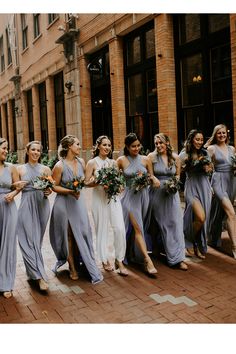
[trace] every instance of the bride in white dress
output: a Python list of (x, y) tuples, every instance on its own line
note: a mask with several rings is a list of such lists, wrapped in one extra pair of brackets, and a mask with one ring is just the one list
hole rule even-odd
[(94, 221), (96, 235), (97, 253), (98, 260), (102, 262), (104, 270), (109, 271), (113, 271), (114, 269), (112, 264), (108, 258), (108, 245), (109, 231), (111, 227), (114, 238), (115, 266), (119, 269), (119, 275), (127, 276), (128, 272), (123, 263), (126, 250), (126, 235), (122, 209), (119, 197), (116, 198), (116, 201), (112, 198), (108, 204), (108, 198), (103, 186), (96, 184), (95, 179), (97, 171), (104, 167), (117, 167), (116, 161), (111, 158), (112, 154), (111, 146), (111, 142), (107, 136), (103, 135), (96, 140), (96, 144), (94, 148), (93, 155), (94, 157), (87, 163), (85, 175), (85, 182), (88, 187), (93, 187), (92, 206), (92, 213)]

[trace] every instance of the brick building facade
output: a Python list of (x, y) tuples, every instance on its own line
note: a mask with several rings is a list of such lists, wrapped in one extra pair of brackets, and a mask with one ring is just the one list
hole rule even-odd
[(57, 149), (58, 144), (63, 135), (71, 133), (77, 135), (81, 141), (83, 157), (88, 160), (93, 143), (97, 136), (104, 133), (112, 137), (114, 150), (118, 153), (122, 148), (125, 135), (131, 131), (136, 131), (140, 137), (145, 148), (149, 149), (153, 147), (153, 135), (159, 131), (168, 134), (176, 150), (180, 148), (189, 130), (196, 127), (201, 128), (208, 137), (215, 124), (222, 122), (226, 123), (230, 130), (232, 143), (236, 136), (236, 107), (234, 98), (236, 93), (236, 15), (219, 14), (215, 15), (135, 14), (0, 14), (0, 135), (8, 138), (10, 151), (18, 150), (19, 161), (22, 161), (25, 146), (29, 140), (41, 140), (45, 151), (52, 155)]

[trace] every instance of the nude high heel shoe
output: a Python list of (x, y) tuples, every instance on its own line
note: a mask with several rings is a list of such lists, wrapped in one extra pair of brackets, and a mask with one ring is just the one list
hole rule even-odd
[(144, 261), (144, 267), (146, 272), (151, 275), (157, 274), (157, 270), (154, 266), (150, 258), (145, 258)]
[(115, 260), (115, 268), (118, 269), (119, 269), (119, 273), (117, 274), (120, 274), (122, 276), (128, 276), (128, 274), (129, 274), (122, 261)]

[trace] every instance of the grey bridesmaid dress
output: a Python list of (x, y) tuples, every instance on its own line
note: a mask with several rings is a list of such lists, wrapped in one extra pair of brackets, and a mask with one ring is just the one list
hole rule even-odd
[(17, 210), (16, 206), (15, 201), (8, 203), (4, 200), (4, 196), (11, 191), (10, 186), (11, 188), (12, 180), (10, 166), (6, 163), (3, 172), (0, 176), (0, 292), (4, 292), (13, 290), (15, 278), (16, 270), (16, 234)]
[[(84, 192), (82, 189), (78, 200), (72, 195), (57, 194), (55, 200), (52, 211), (49, 230), (50, 238), (50, 242), (56, 256), (57, 260), (53, 271), (56, 272), (58, 268), (67, 262), (68, 256), (68, 225), (70, 225), (74, 238), (78, 247), (81, 258), (91, 277), (92, 283), (95, 283), (103, 279), (102, 275), (96, 263), (95, 258), (93, 244), (92, 233), (90, 225), (84, 197)], [(67, 183), (73, 179), (74, 175), (71, 169), (64, 160), (62, 160), (63, 166), (63, 171), (61, 181), (61, 185), (65, 188)], [(78, 159), (78, 165), (77, 176), (83, 177), (84, 175), (83, 167)], [(77, 266), (79, 266), (80, 261), (79, 258)]]
[(44, 198), (44, 193), (40, 190), (36, 190), (33, 186), (32, 180), (36, 177), (42, 175), (43, 164), (32, 165), (27, 162), (25, 165), (26, 169), (26, 173), (22, 176), (22, 180), (29, 182), (22, 191), (21, 201), (18, 212), (18, 217), (17, 230), (18, 240), (25, 266), (27, 275), (29, 278), (34, 280), (41, 279), (47, 280), (47, 276), (44, 267), (44, 263), (42, 253), (42, 247), (43, 239), (50, 213), (50, 209), (49, 200)]

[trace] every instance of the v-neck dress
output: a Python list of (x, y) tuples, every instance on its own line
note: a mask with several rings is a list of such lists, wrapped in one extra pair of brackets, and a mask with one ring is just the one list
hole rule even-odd
[(132, 224), (131, 224), (129, 215), (131, 213), (137, 223), (140, 230), (143, 238), (146, 243), (144, 232), (144, 221), (146, 217), (148, 209), (149, 204), (149, 200), (148, 187), (142, 188), (139, 192), (135, 193), (133, 189), (130, 188), (132, 181), (133, 176), (138, 172), (146, 173), (147, 171), (146, 167), (142, 163), (140, 154), (136, 158), (127, 157), (130, 163), (127, 168), (124, 169), (123, 173), (126, 180), (126, 187), (123, 194), (121, 201), (125, 223), (126, 233), (127, 250), (126, 255), (126, 261), (130, 260), (139, 263), (143, 263), (144, 257), (140, 251), (139, 247), (137, 246), (134, 238), (134, 234)]
[[(102, 279), (102, 275), (96, 263), (95, 258), (93, 244), (92, 233), (84, 197), (84, 191), (81, 189), (78, 201), (73, 195), (57, 194), (54, 203), (52, 210), (49, 229), (50, 242), (56, 256), (57, 260), (53, 271), (56, 272), (58, 268), (67, 262), (69, 252), (68, 247), (68, 225), (70, 225), (74, 238), (78, 247), (81, 258), (91, 278), (91, 282), (96, 282)], [(63, 168), (61, 182), (61, 186), (66, 187), (67, 183), (73, 179), (74, 175), (72, 170), (62, 158)], [(77, 177), (84, 177), (84, 173), (82, 165), (78, 158), (77, 169)], [(79, 266), (79, 260), (77, 266)]]
[[(195, 242), (199, 249), (203, 254), (207, 252), (207, 235), (210, 217), (210, 212), (212, 196), (212, 190), (209, 178), (204, 171), (195, 171), (194, 170), (186, 172), (186, 178), (184, 192), (185, 203), (184, 218), (184, 232), (185, 238), (186, 248), (191, 248)], [(204, 211), (206, 218), (204, 224), (196, 238), (194, 240), (193, 223), (194, 219), (193, 204), (194, 201), (199, 201)], [(182, 162), (188, 157), (184, 149), (179, 155)]]
[(3, 171), (0, 177), (0, 292), (10, 291), (13, 290), (14, 286), (16, 271), (16, 233), (17, 211), (15, 200), (9, 203), (5, 201), (4, 197), (11, 191), (12, 178), (11, 174), (10, 165), (5, 163)]
[(185, 248), (183, 228), (183, 215), (181, 207), (179, 193), (169, 194), (165, 191), (165, 182), (169, 179), (174, 176), (176, 172), (176, 168), (174, 164), (169, 167), (166, 166), (161, 156), (156, 154), (153, 164), (154, 175), (160, 180), (160, 187), (156, 188), (150, 185), (149, 193), (150, 201), (147, 222), (145, 229), (150, 225), (148, 234), (151, 236), (153, 247), (160, 245), (159, 251), (163, 247), (166, 255), (168, 264), (171, 266), (175, 265), (183, 261), (185, 257)]
[(219, 147), (215, 143), (215, 155), (214, 166), (215, 170), (212, 177), (211, 183), (214, 193), (212, 203), (210, 216), (209, 231), (208, 235), (209, 237), (209, 243), (214, 246), (220, 246), (221, 242), (222, 225), (225, 213), (222, 207), (222, 199), (225, 198), (229, 199), (233, 205), (236, 194), (236, 178), (233, 173), (233, 168), (232, 157), (234, 154), (233, 148), (228, 144), (228, 157), (226, 157)]

